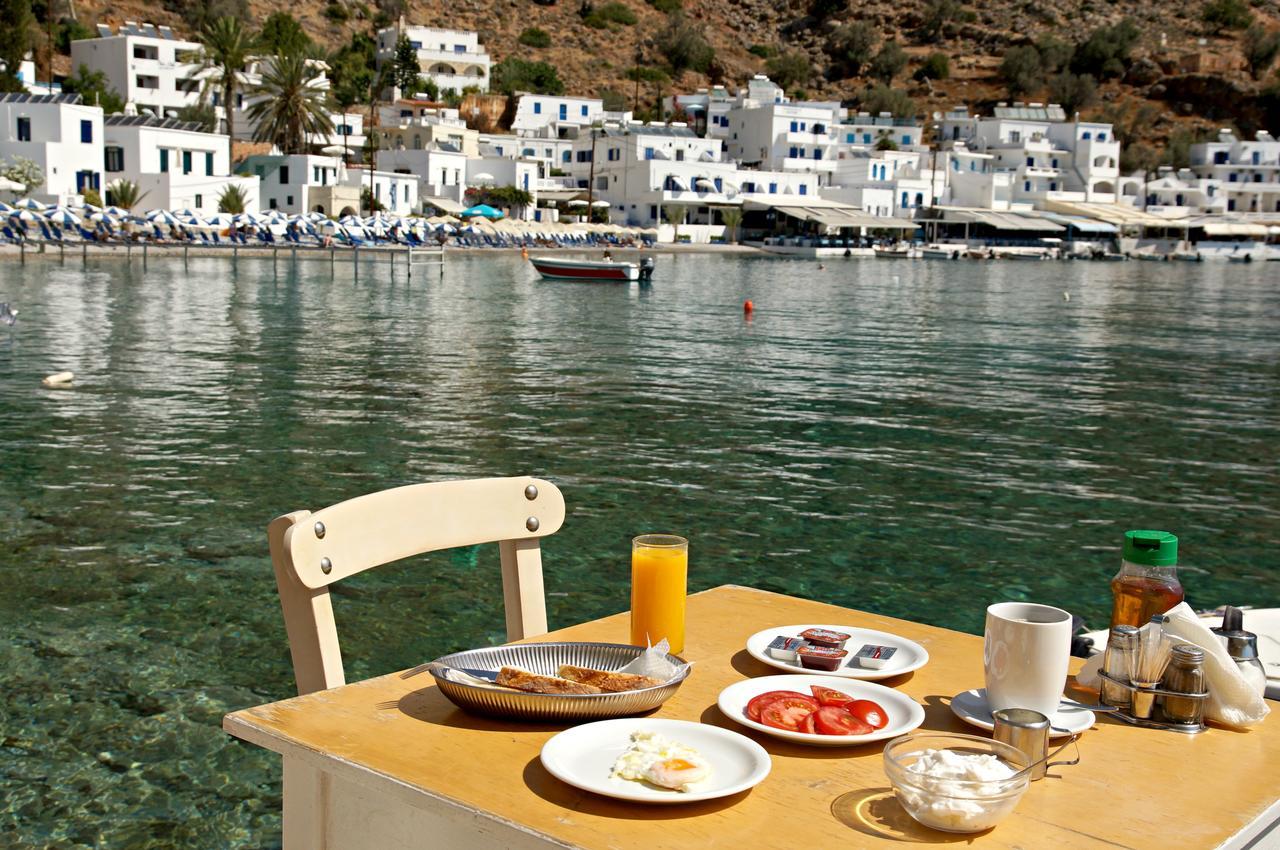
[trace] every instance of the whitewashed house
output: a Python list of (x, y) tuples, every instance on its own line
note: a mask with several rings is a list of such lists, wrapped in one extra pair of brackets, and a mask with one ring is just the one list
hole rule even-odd
[(837, 156), (838, 128), (845, 112), (838, 102), (825, 103), (819, 102), (791, 103), (784, 99), (755, 104), (745, 102), (728, 111), (728, 134), (725, 141), (728, 156), (746, 166), (781, 171), (815, 174), (821, 184), (829, 184)]
[(276, 209), (292, 214), (316, 211), (333, 217), (361, 213), (361, 193), (369, 189), (374, 199), (393, 215), (408, 215), (418, 208), (418, 178), (414, 175), (377, 170), (372, 172), (372, 179), (368, 169), (349, 167), (338, 156), (298, 155), (281, 156), (256, 155), (247, 158), (239, 167), (239, 172), (256, 175), (260, 180), (260, 202), (262, 209), (272, 210)]
[(184, 61), (189, 55), (202, 49), (200, 43), (179, 39), (169, 27), (128, 21), (116, 31), (103, 24), (98, 25), (99, 37), (73, 41), (70, 48), (72, 68), (82, 65), (104, 74), (109, 86), (119, 92), (126, 101), (159, 117), (173, 117), (179, 109), (199, 103), (202, 85), (198, 62)]
[[(946, 191), (945, 155), (935, 156), (932, 152), (901, 150), (876, 150), (874, 146), (841, 151), (830, 176), (831, 183), (819, 189), (823, 198), (857, 207), (873, 215), (912, 219), (922, 210), (943, 203)], [(938, 166), (936, 173), (933, 167), (936, 162)]]
[(257, 212), (259, 204), (259, 179), (255, 176), (233, 175), (230, 170), (229, 145), (226, 135), (203, 132), (197, 124), (145, 115), (111, 115), (104, 119), (104, 184), (109, 191), (112, 184), (122, 179), (137, 183), (143, 194), (143, 207), (175, 210), (190, 209), (205, 215), (218, 212), (220, 196), (231, 186), (239, 188), (246, 198), (245, 211)]
[(1225, 199), (1225, 211), (1244, 213), (1280, 213), (1280, 143), (1268, 132), (1260, 130), (1252, 141), (1240, 139), (1231, 130), (1222, 130), (1215, 141), (1191, 145), (1190, 153), (1190, 170), (1201, 180), (1215, 181)]
[(469, 158), (461, 151), (446, 142), (431, 143), (425, 149), (394, 149), (381, 151), (378, 155), (378, 165), (382, 171), (415, 176), (419, 182), (419, 201), (453, 212), (461, 210), (467, 186), (466, 179)]
[[(1044, 208), (1050, 201), (1115, 204), (1123, 193), (1119, 170), (1120, 147), (1110, 124), (1069, 120), (1060, 105), (1017, 104), (997, 106), (992, 117), (973, 117), (962, 107), (943, 114), (940, 124), (940, 140), (947, 147), (963, 146), (969, 151), (991, 155), (990, 169), (1010, 175), (1010, 206)], [(1134, 183), (1128, 190), (1135, 195), (1139, 188)]]
[(380, 107), (378, 133), (381, 148), (385, 150), (428, 150), (437, 143), (462, 152), (465, 156), (478, 156), (480, 152), (480, 134), (467, 126), (456, 108), (444, 107), (437, 103), (408, 99), (401, 99), (392, 104)]
[(64, 95), (36, 95), (22, 93), (0, 93), (0, 161), (10, 162), (15, 156), (31, 160), (43, 170), (45, 183), (31, 194), (45, 203), (75, 204), (80, 202), (85, 189), (101, 190), (103, 185), (103, 109), (83, 103), (79, 94)]
[(590, 133), (575, 142), (572, 181), (578, 189), (589, 190), (592, 200), (609, 202), (611, 219), (614, 223), (660, 228), (660, 238), (670, 241), (675, 233), (666, 223), (666, 208), (679, 209), (682, 223), (679, 229), (680, 237), (701, 243), (723, 236), (725, 229), (721, 213), (727, 207), (742, 207), (747, 200), (766, 206), (802, 205), (808, 201), (819, 203), (817, 179), (813, 173), (739, 169), (737, 164), (723, 157), (723, 140), (699, 137), (684, 124), (607, 126), (597, 131), (593, 149)]
[(695, 132), (699, 135), (723, 139), (727, 139), (729, 135), (729, 125), (728, 114), (738, 100), (737, 96), (729, 93), (726, 87), (718, 85), (710, 88), (701, 88), (690, 94), (678, 94), (665, 99), (664, 104), (669, 113), (675, 114), (678, 109), (684, 112)]
[(461, 91), (466, 88), (475, 88), (483, 92), (489, 89), (491, 60), (475, 32), (406, 25), (402, 17), (399, 24), (381, 29), (376, 33), (376, 59), (379, 69), (395, 59), (396, 47), (402, 33), (407, 36), (416, 51), (422, 76), (432, 80), (441, 91)]

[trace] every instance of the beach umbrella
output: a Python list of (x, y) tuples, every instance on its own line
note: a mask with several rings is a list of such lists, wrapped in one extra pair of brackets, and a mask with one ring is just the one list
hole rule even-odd
[(31, 211), (42, 212), (46, 209), (46, 205), (33, 199), (28, 197), (15, 201), (12, 206), (18, 209), (22, 209)]
[(26, 185), (4, 177), (0, 177), (0, 191), (20, 192), (25, 191)]
[(6, 214), (12, 211), (14, 208), (2, 202), (0, 202), (0, 214)]
[(154, 209), (147, 212), (144, 218), (146, 222), (165, 226), (171, 228), (180, 224), (179, 219), (172, 213), (163, 209)]
[(590, 206), (594, 208), (607, 208), (611, 206), (609, 202), (601, 200), (591, 202)]
[(587, 206), (588, 202), (584, 200), (577, 199), (571, 200), (566, 203), (566, 206), (573, 207)]
[(116, 206), (108, 206), (102, 211), (117, 219), (122, 219), (130, 215), (130, 212)]
[(24, 227), (32, 223), (37, 223), (44, 220), (42, 216), (31, 210), (26, 208), (23, 208), (15, 210), (9, 214), (9, 221), (21, 223)]
[(481, 217), (493, 220), (503, 218), (505, 214), (495, 208), (485, 204), (479, 204), (462, 211), (459, 215), (463, 218), (468, 218)]
[(96, 223), (100, 223), (115, 224), (118, 220), (105, 211), (98, 211), (87, 216), (88, 221)]
[(345, 226), (356, 225), (363, 225), (363, 219), (353, 214), (350, 214), (339, 219), (339, 222)]
[(184, 208), (173, 213), (173, 215), (179, 219), (186, 219), (194, 217), (199, 217), (199, 213), (189, 208)]
[(493, 175), (485, 172), (481, 172), (474, 175), (470, 178), (470, 182), (476, 183), (481, 182), (493, 182), (495, 179)]
[(73, 227), (81, 225), (81, 219), (69, 210), (59, 206), (48, 212), (46, 216), (49, 221), (61, 227)]
[(347, 232), (347, 227), (340, 222), (330, 219), (326, 219), (317, 224), (316, 228), (320, 233), (328, 235), (334, 235)]
[(437, 227), (438, 232), (442, 232), (448, 234), (452, 234), (457, 232), (457, 228), (446, 222), (444, 223), (440, 223)]
[(250, 213), (241, 213), (233, 216), (230, 220), (230, 224), (239, 227), (252, 227), (256, 228), (260, 222), (260, 218)]
[(233, 220), (233, 216), (226, 213), (219, 212), (213, 214), (205, 219), (206, 224), (216, 227), (222, 227), (229, 226)]

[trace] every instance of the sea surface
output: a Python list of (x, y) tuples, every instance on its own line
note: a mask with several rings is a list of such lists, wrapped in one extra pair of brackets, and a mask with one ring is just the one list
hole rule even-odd
[[(515, 474), (542, 475), (561, 486), (570, 512), (562, 530), (543, 543), (552, 628), (626, 609), (630, 537), (661, 530), (689, 536), (693, 590), (731, 581), (978, 633), (988, 602), (1024, 598), (1065, 607), (1104, 628), (1124, 529), (1170, 529), (1181, 537), (1181, 574), (1193, 605), (1280, 605), (1280, 265), (858, 260), (804, 261), (700, 255), (661, 256), (652, 287), (543, 282), (515, 255), (451, 255), (444, 274), (361, 261), (361, 266), (218, 259), (89, 260), (9, 262), (0, 267), (0, 296), (21, 310), (18, 323), (0, 335), (0, 847), (64, 848), (279, 847), (278, 759), (219, 731), (223, 712), (289, 696), (294, 686), (264, 533), (271, 517), (410, 482)], [(496, 546), (415, 559), (342, 582), (335, 602), (349, 680), (407, 667), (452, 650), (504, 639)], [(40, 378), (66, 368), (77, 374), (71, 389), (42, 389)]]

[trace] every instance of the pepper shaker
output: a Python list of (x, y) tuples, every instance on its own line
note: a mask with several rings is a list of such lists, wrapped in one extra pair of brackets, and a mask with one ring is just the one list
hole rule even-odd
[[(1126, 625), (1117, 625), (1111, 629), (1105, 651), (1103, 672), (1123, 682), (1128, 682), (1134, 667), (1134, 657), (1137, 644), (1138, 628)], [(1100, 703), (1126, 709), (1133, 703), (1130, 689), (1103, 677), (1100, 689)]]

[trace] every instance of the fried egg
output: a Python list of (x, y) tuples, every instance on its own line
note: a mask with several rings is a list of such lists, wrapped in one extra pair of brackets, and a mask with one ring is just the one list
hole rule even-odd
[(656, 733), (640, 730), (631, 734), (631, 745), (615, 760), (610, 776), (626, 780), (643, 782), (677, 791), (688, 791), (694, 785), (707, 779), (711, 773), (710, 764), (693, 748), (671, 741)]

